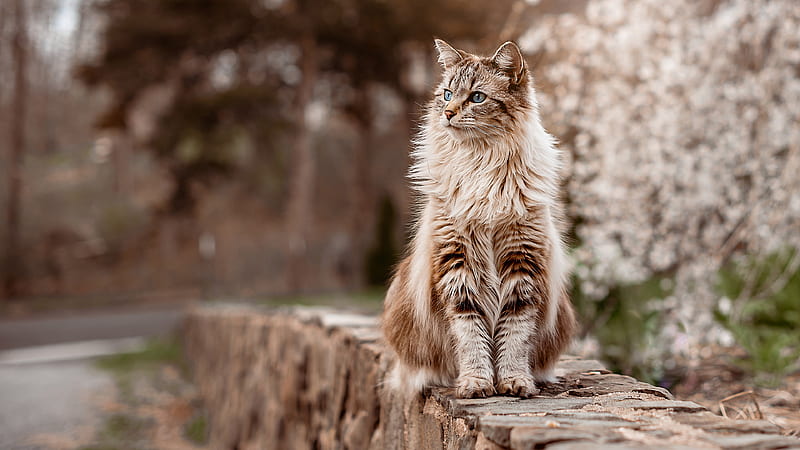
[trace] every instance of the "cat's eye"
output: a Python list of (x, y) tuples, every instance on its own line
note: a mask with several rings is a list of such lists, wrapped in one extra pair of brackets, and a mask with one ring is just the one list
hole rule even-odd
[(481, 92), (477, 91), (475, 92), (474, 92), (470, 95), (469, 100), (474, 103), (479, 103), (483, 102), (486, 98), (486, 94), (485, 94)]
[(445, 89), (444, 92), (443, 97), (445, 101), (450, 101), (452, 98), (452, 92), (449, 90)]

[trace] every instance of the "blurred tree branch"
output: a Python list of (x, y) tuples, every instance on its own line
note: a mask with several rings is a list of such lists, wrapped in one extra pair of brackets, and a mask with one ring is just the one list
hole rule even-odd
[(317, 44), (310, 30), (305, 30), (300, 39), (300, 56), (301, 80), (297, 89), (295, 108), (295, 123), (297, 127), (297, 133), (294, 139), (292, 162), (287, 208), (287, 268), (287, 287), (293, 292), (302, 291), (309, 236), (313, 217), (313, 195), (316, 166), (312, 149), (310, 133), (307, 124), (308, 109), (311, 101), (318, 71), (317, 62)]
[[(403, 80), (409, 69), (404, 52), (410, 42), (429, 52), (433, 36), (472, 40), (488, 34), (507, 12), (512, 0), (502, 0), (487, 12), (487, 7), (466, 0), (426, 1), (335, 0), (330, 2), (237, 0), (197, 2), (181, 0), (107, 0), (97, 5), (107, 22), (102, 38), (101, 52), (95, 60), (76, 69), (79, 76), (87, 85), (109, 87), (113, 95), (112, 104), (98, 122), (98, 127), (134, 132), (138, 129), (149, 129), (135, 145), (152, 152), (167, 169), (172, 179), (172, 196), (163, 207), (163, 214), (193, 214), (196, 202), (194, 185), (212, 180), (229, 179), (252, 170), (254, 160), (238, 160), (234, 148), (244, 135), (254, 146), (253, 158), (288, 161), (272, 173), (279, 178), (285, 195), (280, 199), (287, 231), (288, 283), (292, 290), (300, 289), (305, 251), (314, 222), (316, 172), (312, 133), (306, 121), (311, 103), (323, 105), (326, 111), (343, 113), (357, 133), (351, 163), (352, 177), (343, 191), (350, 200), (348, 282), (352, 287), (363, 281), (363, 263), (375, 210), (372, 177), (373, 153), (387, 151), (371, 144), (375, 116), (371, 86), (384, 85), (410, 99)], [(163, 109), (151, 108), (153, 127), (136, 127), (146, 96), (155, 87), (164, 87)], [(321, 83), (329, 87), (327, 97), (315, 96), (315, 90)]]
[(8, 196), (6, 207), (6, 222), (7, 226), (6, 237), (5, 271), (4, 284), (5, 296), (10, 299), (16, 296), (18, 288), (17, 284), (20, 268), (19, 241), (20, 237), (21, 195), (23, 185), (22, 172), (23, 160), (25, 152), (25, 139), (27, 88), (27, 47), (28, 43), (26, 14), (24, 0), (14, 0), (14, 34), (11, 42), (14, 66), (14, 87), (12, 96), (11, 129), (9, 144), (9, 154), (7, 170)]

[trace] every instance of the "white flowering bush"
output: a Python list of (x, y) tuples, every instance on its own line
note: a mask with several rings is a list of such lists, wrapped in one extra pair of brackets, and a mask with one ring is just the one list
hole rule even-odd
[(712, 313), (720, 299), (714, 287), (721, 268), (746, 255), (764, 255), (787, 248), (800, 248), (800, 3), (796, 0), (739, 0), (717, 1), (675, 0), (590, 0), (584, 15), (556, 15), (545, 17), (521, 37), (520, 42), (527, 53), (544, 55), (534, 71), (540, 86), (540, 107), (548, 129), (565, 140), (561, 146), (570, 157), (566, 190), (579, 244), (574, 254), (581, 291), (592, 298), (604, 298), (613, 286), (641, 282), (666, 273), (674, 283), (667, 298), (655, 305), (666, 314), (656, 352), (695, 352), (700, 342), (725, 340), (729, 336), (713, 322)]

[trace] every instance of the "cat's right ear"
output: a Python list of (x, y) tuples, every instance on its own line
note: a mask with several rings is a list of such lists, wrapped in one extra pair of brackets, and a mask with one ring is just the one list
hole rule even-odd
[(445, 70), (453, 66), (463, 59), (464, 54), (441, 39), (436, 39), (433, 41), (438, 52), (438, 60)]
[(491, 60), (497, 67), (508, 75), (513, 84), (520, 84), (524, 79), (524, 75), (526, 71), (525, 61), (518, 46), (511, 41), (507, 41), (498, 48)]

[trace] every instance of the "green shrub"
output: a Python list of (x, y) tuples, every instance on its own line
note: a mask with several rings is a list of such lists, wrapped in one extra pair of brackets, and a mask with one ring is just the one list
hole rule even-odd
[(172, 363), (180, 366), (182, 364), (181, 355), (182, 350), (180, 344), (176, 338), (154, 338), (149, 340), (143, 349), (126, 353), (120, 353), (99, 358), (96, 362), (97, 367), (116, 373), (128, 373), (136, 369), (148, 368), (163, 363)]
[(111, 254), (117, 254), (124, 246), (127, 241), (135, 237), (137, 233), (141, 233), (149, 219), (145, 212), (128, 199), (118, 197), (109, 203), (102, 206), (98, 212), (95, 222), (95, 227), (98, 233), (102, 238)]
[(736, 341), (747, 353), (747, 358), (738, 361), (741, 367), (751, 373), (759, 383), (774, 385), (785, 375), (797, 369), (800, 358), (800, 270), (797, 266), (799, 255), (797, 250), (791, 249), (773, 253), (765, 257), (749, 257), (737, 263), (731, 264), (720, 272), (716, 289), (726, 300), (714, 311), (716, 320), (730, 331)]
[(613, 287), (604, 298), (598, 300), (589, 298), (581, 293), (578, 281), (573, 283), (572, 297), (585, 333), (595, 336), (600, 346), (600, 358), (608, 365), (610, 370), (619, 371), (653, 383), (660, 381), (663, 375), (663, 346), (659, 343), (664, 322), (661, 301), (670, 294), (671, 278), (656, 276), (639, 283), (624, 284)]
[(396, 220), (396, 214), (394, 206), (391, 200), (387, 195), (382, 199), (375, 231), (375, 246), (368, 253), (367, 258), (366, 270), (367, 280), (370, 286), (385, 286), (392, 275), (392, 270), (397, 260), (398, 254), (394, 240), (394, 224)]
[(203, 445), (207, 443), (209, 438), (209, 433), (207, 420), (205, 414), (201, 414), (196, 416), (184, 425), (184, 436), (192, 442), (199, 445)]

